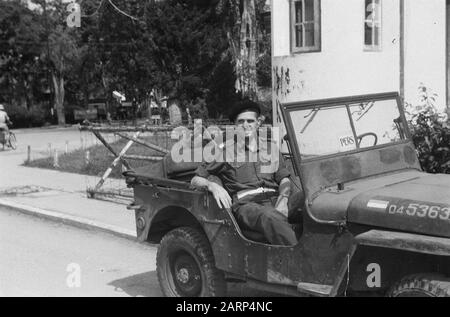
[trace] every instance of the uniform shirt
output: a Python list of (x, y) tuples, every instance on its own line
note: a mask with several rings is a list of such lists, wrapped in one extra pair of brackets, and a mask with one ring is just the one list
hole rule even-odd
[(279, 185), (284, 178), (290, 177), (290, 173), (286, 167), (286, 164), (280, 152), (279, 157), (279, 165), (277, 170), (273, 173), (263, 173), (262, 167), (265, 166), (270, 165), (270, 162), (258, 155), (256, 162), (249, 162), (248, 158), (249, 154), (248, 148), (245, 149), (246, 157), (245, 162), (236, 162), (236, 160), (229, 159), (223, 160), (226, 162), (219, 162), (215, 161), (210, 163), (203, 163), (196, 171), (197, 176), (207, 179), (211, 176), (218, 176), (222, 182), (224, 187), (233, 198), (239, 191), (252, 189), (256, 189), (260, 187), (269, 188), (278, 190)]

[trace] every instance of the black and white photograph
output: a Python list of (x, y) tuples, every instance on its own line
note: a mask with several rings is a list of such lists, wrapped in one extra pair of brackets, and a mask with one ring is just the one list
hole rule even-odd
[(450, 297), (450, 0), (0, 0), (0, 297), (122, 297), (175, 298), (174, 302), (158, 302), (168, 313), (281, 312), (281, 299), (341, 297)]

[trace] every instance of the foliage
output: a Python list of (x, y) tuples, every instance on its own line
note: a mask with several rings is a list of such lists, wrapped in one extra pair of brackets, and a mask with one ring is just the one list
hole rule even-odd
[(433, 173), (443, 173), (450, 174), (450, 127), (446, 115), (437, 111), (435, 104), (436, 96), (422, 85), (419, 89), (420, 97), (420, 102), (417, 106), (407, 105), (410, 127), (412, 134), (413, 140), (418, 151), (420, 162), (422, 167), (426, 172)]
[(28, 108), (22, 107), (14, 107), (6, 105), (6, 110), (8, 113), (8, 115), (13, 123), (13, 128), (26, 128), (43, 126), (44, 125), (51, 120), (49, 112), (45, 110), (45, 107), (40, 104), (36, 104)]
[(30, 108), (36, 100), (40, 98), (45, 82), (45, 67), (40, 54), (42, 47), (43, 28), (41, 19), (32, 11), (22, 5), (20, 1), (0, 1), (0, 88), (2, 93), (0, 96), (0, 101), (17, 106)]
[[(158, 90), (165, 96), (176, 98), (182, 107), (191, 107), (203, 99), (210, 116), (221, 118), (228, 115), (230, 107), (239, 97), (235, 90), (237, 60), (231, 53), (230, 43), (238, 43), (239, 29), (235, 22), (240, 18), (235, 9), (242, 10), (242, 0), (230, 1), (231, 5), (221, 0), (170, 0), (164, 1), (144, 0), (83, 0), (81, 27), (71, 29), (66, 26), (67, 6), (62, 0), (32, 0), (36, 8), (31, 10), (23, 0), (0, 1), (0, 88), (2, 92), (0, 101), (15, 107), (20, 106), (30, 108), (35, 104), (47, 103), (47, 111), (54, 104), (59, 116), (64, 113), (63, 107), (86, 106), (91, 98), (107, 98), (110, 111), (113, 104), (112, 91), (117, 90), (125, 94), (128, 100), (147, 104), (151, 91)], [(270, 40), (268, 34), (260, 27), (257, 36), (258, 43), (256, 61), (259, 86), (270, 86)], [(259, 26), (263, 25), (262, 15), (264, 0), (255, 0), (256, 20)], [(230, 41), (230, 33), (234, 39)]]

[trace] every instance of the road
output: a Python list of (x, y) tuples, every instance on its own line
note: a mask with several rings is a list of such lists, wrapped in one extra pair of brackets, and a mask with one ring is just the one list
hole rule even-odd
[[(22, 164), (27, 157), (27, 149), (29, 145), (31, 148), (32, 159), (39, 158), (45, 156), (50, 144), (52, 149), (58, 149), (61, 154), (65, 150), (66, 142), (68, 145), (68, 151), (72, 151), (79, 148), (92, 146), (97, 142), (95, 137), (89, 132), (80, 132), (77, 127), (71, 127), (69, 128), (40, 128), (11, 130), (16, 136), (18, 144), (18, 148), (14, 151), (7, 149), (4, 151), (0, 151), (4, 160), (12, 161), (17, 164)], [(107, 135), (104, 137), (108, 138), (111, 137)]]
[[(116, 237), (112, 235), (72, 227), (24, 215), (5, 209), (0, 209), (0, 296), (61, 296), (65, 297), (94, 296), (120, 297), (125, 296), (162, 296), (158, 284), (155, 269), (156, 249), (155, 247)], [(80, 279), (75, 275), (78, 271)]]
[(10, 149), (2, 150), (0, 147), (0, 190), (7, 188), (35, 185), (48, 188), (56, 188), (63, 189), (70, 192), (85, 192), (87, 186), (95, 185), (98, 181), (98, 177), (91, 177), (83, 175), (63, 173), (35, 168), (30, 168), (21, 166), (27, 158), (27, 147), (31, 146), (31, 160), (44, 157), (48, 157), (48, 144), (50, 143), (53, 150), (57, 148), (60, 154), (65, 151), (66, 143), (68, 143), (68, 151), (92, 146), (96, 144), (96, 139), (90, 132), (80, 132), (76, 126), (70, 128), (38, 128), (34, 129), (12, 130), (16, 135), (18, 143), (18, 148), (14, 151)]
[[(0, 297), (41, 297), (153, 297), (162, 296), (156, 275), (156, 246), (141, 244), (134, 241), (124, 239), (105, 233), (78, 228), (22, 214), (0, 207)], [(275, 294), (254, 290), (241, 285), (229, 284), (229, 297), (244, 297), (248, 296), (263, 297), (276, 296)]]

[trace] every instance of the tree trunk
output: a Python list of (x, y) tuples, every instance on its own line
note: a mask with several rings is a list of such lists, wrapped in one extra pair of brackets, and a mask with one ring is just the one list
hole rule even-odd
[(65, 125), (66, 121), (65, 120), (64, 101), (65, 95), (64, 82), (64, 78), (61, 76), (57, 74), (53, 73), (52, 75), (54, 87), (55, 89), (55, 107), (57, 115), (58, 121), (58, 125)]
[(28, 111), (30, 108), (34, 106), (34, 99), (32, 86), (33, 85), (26, 81), (24, 82), (26, 101)]
[(233, 34), (228, 34), (229, 43), (231, 48), (231, 52), (235, 64), (236, 82), (235, 86), (236, 90), (241, 93), (243, 97), (247, 97), (253, 100), (257, 100), (257, 71), (256, 67), (258, 50), (257, 52), (257, 26), (255, 0), (241, 0), (242, 8), (242, 14), (239, 9), (239, 1), (233, 4), (234, 8), (236, 22)]
[(117, 113), (115, 113), (115, 106), (114, 99), (112, 95), (112, 91), (110, 89), (110, 81), (107, 76), (106, 71), (104, 67), (102, 67), (102, 75), (101, 73), (102, 78), (102, 82), (104, 93), (106, 97), (106, 108), (107, 114), (109, 113), (111, 117), (112, 118), (116, 119)]

